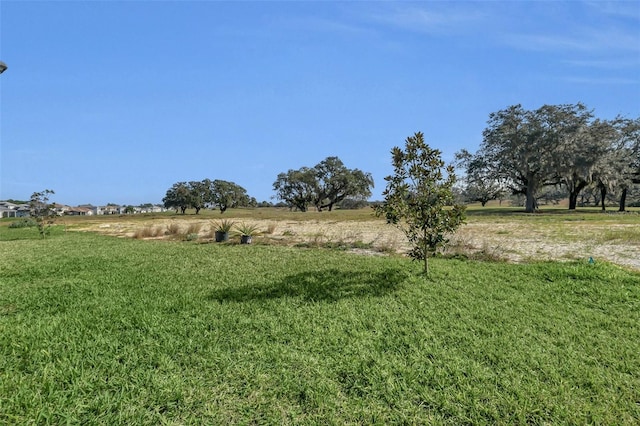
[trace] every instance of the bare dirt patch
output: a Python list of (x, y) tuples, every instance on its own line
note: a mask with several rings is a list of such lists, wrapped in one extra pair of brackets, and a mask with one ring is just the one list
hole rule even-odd
[(587, 260), (591, 259), (606, 261), (640, 271), (640, 241), (631, 241), (603, 240), (602, 235), (606, 235), (614, 226), (623, 236), (626, 230), (631, 235), (638, 225), (556, 224), (546, 226), (538, 224), (516, 223), (471, 223), (463, 226), (452, 240), (454, 246), (467, 246), (473, 251), (488, 250), (498, 258), (514, 262), (520, 262), (538, 260)]
[[(502, 221), (498, 223), (482, 222), (473, 222), (463, 225), (451, 240), (447, 253), (460, 253), (468, 255), (481, 254), (487, 257), (513, 262), (521, 262), (541, 260), (584, 260), (607, 261), (635, 270), (640, 270), (640, 242), (639, 238), (616, 239), (616, 235), (638, 235), (638, 224), (556, 223), (546, 224)], [(350, 251), (368, 255), (392, 252), (402, 253), (408, 251), (409, 247), (403, 234), (396, 228), (381, 221), (365, 220), (332, 221), (320, 220), (299, 221), (266, 219), (258, 220), (252, 219), (241, 222), (257, 226), (261, 232), (253, 241), (271, 244), (320, 246), (341, 243), (353, 247)], [(186, 234), (194, 222), (199, 223), (198, 236), (200, 240), (212, 239), (213, 221), (194, 218), (166, 219), (155, 219), (148, 221), (127, 221), (124, 217), (121, 221), (91, 224), (77, 229), (110, 235), (133, 238), (138, 235), (145, 235), (139, 231), (146, 227), (154, 230), (154, 236), (141, 238), (167, 239)]]

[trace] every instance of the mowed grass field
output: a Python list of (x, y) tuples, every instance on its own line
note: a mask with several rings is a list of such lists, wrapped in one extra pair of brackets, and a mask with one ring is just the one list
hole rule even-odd
[[(430, 277), (420, 275), (420, 265), (400, 256), (365, 256), (326, 245), (295, 247), (279, 244), (218, 244), (202, 240), (146, 240), (67, 231), (61, 225), (43, 242), (34, 229), (8, 229), (4, 221), (0, 227), (0, 424), (592, 424), (638, 424), (640, 414), (640, 274), (606, 262), (569, 261), (520, 263), (484, 262), (462, 259), (432, 259)], [(507, 220), (509, 215), (486, 211), (470, 221)], [(588, 214), (579, 221), (638, 220), (629, 215), (613, 218)], [(532, 220), (554, 224), (555, 215), (537, 215)], [(83, 219), (68, 221), (67, 229), (81, 228)], [(255, 212), (236, 212), (235, 218), (249, 220)], [(332, 220), (350, 220), (343, 212)]]

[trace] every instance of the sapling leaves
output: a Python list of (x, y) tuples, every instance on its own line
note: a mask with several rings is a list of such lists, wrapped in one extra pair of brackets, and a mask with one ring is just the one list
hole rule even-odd
[(453, 189), (456, 179), (453, 166), (446, 167), (439, 150), (430, 148), (424, 141), (424, 136), (420, 131), (406, 139), (404, 150), (396, 146), (391, 150), (394, 174), (385, 178), (387, 186), (384, 192), (384, 202), (376, 207), (376, 215), (385, 217), (388, 223), (398, 226), (413, 246), (408, 255), (414, 259), (424, 261), (424, 272), (428, 274), (428, 258), (434, 254), (438, 248), (447, 243), (447, 236), (455, 232), (465, 219), (464, 207), (454, 203)]

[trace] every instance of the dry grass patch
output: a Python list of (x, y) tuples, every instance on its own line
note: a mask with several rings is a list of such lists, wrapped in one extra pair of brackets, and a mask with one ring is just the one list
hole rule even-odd
[(266, 227), (265, 234), (272, 235), (274, 234), (278, 226), (277, 222), (269, 222)]
[[(449, 256), (461, 255), (472, 259), (496, 260), (512, 262), (524, 262), (532, 260), (548, 260), (587, 259), (604, 260), (635, 269), (640, 269), (640, 216), (635, 214), (627, 215), (598, 215), (594, 213), (587, 215), (538, 214), (528, 216), (513, 213), (502, 215), (470, 215), (467, 223), (460, 228), (443, 254)], [(243, 216), (225, 215), (231, 220), (240, 219), (247, 224), (258, 227), (263, 231), (258, 243), (266, 244), (296, 246), (351, 247), (360, 246), (372, 251), (393, 254), (404, 253), (410, 248), (402, 232), (380, 220), (371, 220), (365, 217), (363, 212), (352, 216), (345, 214), (332, 216), (333, 212), (310, 214), (286, 214), (279, 219), (275, 216), (249, 217), (248, 211), (243, 211)], [(193, 235), (198, 234), (199, 238), (214, 238), (214, 230), (199, 217), (186, 215), (170, 218), (158, 218), (149, 223), (122, 217), (117, 221), (111, 218), (103, 222), (93, 219), (85, 224), (76, 224), (72, 229), (92, 231), (110, 235), (144, 238), (162, 238), (154, 228), (166, 229), (168, 239), (173, 235)]]
[(203, 223), (201, 222), (189, 222), (185, 233), (188, 234), (199, 234), (203, 227)]
[(145, 226), (136, 230), (135, 230), (133, 234), (133, 238), (140, 239), (151, 238), (155, 238), (159, 236), (163, 235), (161, 227), (155, 226)]
[(180, 235), (181, 233), (181, 228), (180, 224), (174, 221), (171, 221), (166, 227), (166, 235)]

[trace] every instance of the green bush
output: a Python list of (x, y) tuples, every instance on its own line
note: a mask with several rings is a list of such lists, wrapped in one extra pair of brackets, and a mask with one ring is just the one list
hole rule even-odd
[(28, 228), (37, 226), (37, 224), (33, 219), (29, 218), (24, 218), (20, 220), (12, 222), (9, 226), (9, 228), (15, 228), (13, 229), (20, 228)]

